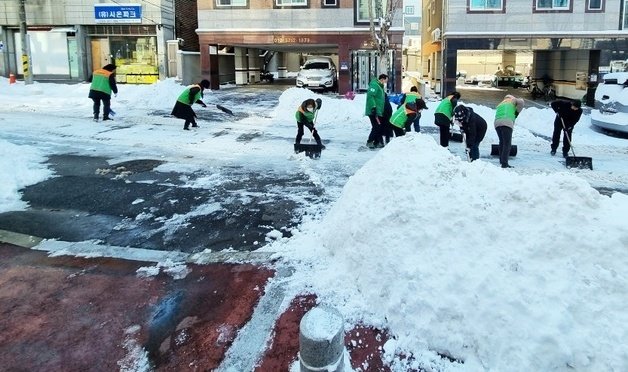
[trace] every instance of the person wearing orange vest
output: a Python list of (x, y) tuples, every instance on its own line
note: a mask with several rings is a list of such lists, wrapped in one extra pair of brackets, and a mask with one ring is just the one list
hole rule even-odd
[(171, 114), (176, 117), (185, 120), (183, 130), (189, 130), (190, 123), (194, 127), (199, 127), (195, 120), (196, 115), (192, 108), (193, 103), (198, 103), (204, 107), (208, 106), (201, 100), (203, 97), (203, 90), (210, 88), (210, 82), (204, 79), (198, 84), (190, 85), (181, 93), (176, 102)]
[(115, 74), (116, 66), (113, 64), (107, 64), (102, 68), (94, 71), (90, 80), (91, 84), (88, 97), (92, 99), (94, 103), (93, 106), (93, 117), (95, 122), (99, 119), (101, 100), (103, 105), (103, 121), (108, 120), (112, 120), (109, 116), (111, 112), (110, 103), (112, 91), (116, 96), (118, 91), (115, 78)]

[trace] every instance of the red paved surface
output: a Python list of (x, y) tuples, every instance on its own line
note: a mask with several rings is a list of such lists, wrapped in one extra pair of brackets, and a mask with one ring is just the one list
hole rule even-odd
[[(250, 318), (268, 280), (274, 273), (272, 269), (251, 265), (216, 264), (208, 265), (187, 265), (191, 272), (183, 279), (177, 281), (162, 273), (154, 277), (142, 278), (137, 276), (136, 270), (151, 263), (104, 258), (49, 257), (42, 252), (0, 243), (0, 371), (108, 371), (133, 368), (143, 350), (149, 352), (146, 359), (154, 369), (160, 371), (210, 371), (218, 366), (239, 330)], [(316, 296), (310, 295), (295, 298), (276, 322), (271, 343), (255, 371), (262, 372), (287, 371), (296, 358), (299, 348), (299, 323), (304, 314), (316, 304)], [(345, 344), (350, 354), (352, 367), (359, 371), (389, 371), (382, 361), (382, 347), (388, 337), (384, 332), (368, 327), (359, 326), (346, 333)]]
[(139, 267), (153, 265), (146, 263), (103, 258), (86, 259), (71, 257), (49, 258), (45, 253), (0, 243), (0, 369), (20, 371), (54, 371), (119, 370), (121, 366), (130, 366), (133, 361), (130, 351), (137, 345), (146, 347), (157, 370), (210, 370), (219, 364), (240, 327), (249, 319), (268, 279), (275, 274), (272, 270), (251, 265), (187, 265), (192, 270), (185, 279), (175, 280), (164, 274), (151, 278), (138, 278), (135, 272)]

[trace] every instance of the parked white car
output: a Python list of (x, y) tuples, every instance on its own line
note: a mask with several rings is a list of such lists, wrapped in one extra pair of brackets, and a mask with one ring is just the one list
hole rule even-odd
[(593, 125), (603, 129), (625, 133), (628, 133), (628, 72), (618, 72), (604, 75), (603, 80), (598, 86), (595, 93), (595, 109), (591, 111), (591, 121)]
[(329, 57), (310, 57), (301, 68), (296, 79), (296, 86), (314, 89), (333, 90), (337, 89), (337, 70), (333, 60)]

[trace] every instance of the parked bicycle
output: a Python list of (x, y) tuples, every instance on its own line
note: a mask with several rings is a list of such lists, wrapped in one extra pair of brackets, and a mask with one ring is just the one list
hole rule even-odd
[(555, 89), (552, 83), (548, 83), (544, 85), (542, 90), (544, 99), (546, 102), (553, 101), (556, 99), (556, 94)]
[(537, 99), (543, 97), (546, 102), (552, 101), (556, 99), (556, 92), (554, 87), (551, 82), (545, 82), (542, 88), (539, 88), (536, 80), (527, 86), (530, 93), (533, 99)]
[(533, 99), (536, 99), (544, 96), (544, 92), (539, 88), (537, 83), (536, 81), (532, 81), (532, 82), (528, 84), (528, 90), (530, 93)]

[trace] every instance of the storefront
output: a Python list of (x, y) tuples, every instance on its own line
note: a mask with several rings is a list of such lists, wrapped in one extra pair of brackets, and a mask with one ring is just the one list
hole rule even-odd
[(157, 25), (142, 25), (142, 6), (138, 4), (94, 4), (94, 12), (96, 25), (87, 26), (87, 36), (90, 42), (92, 66), (96, 69), (109, 63), (114, 63), (117, 67), (117, 79), (118, 83), (141, 84), (148, 84), (156, 82), (159, 78), (159, 65), (157, 41)]
[(156, 26), (117, 25), (97, 26), (87, 26), (87, 32), (91, 53), (92, 68), (96, 69), (113, 62), (117, 67), (116, 75), (118, 83), (141, 84), (148, 84), (156, 82), (159, 78), (159, 65)]
[[(166, 56), (167, 40), (174, 39), (174, 12), (171, 1), (151, 0), (150, 2), (142, 0), (135, 3), (87, 3), (78, 5), (60, 4), (55, 8), (44, 7), (33, 2), (26, 2), (25, 9), (28, 24), (26, 37), (31, 72), (34, 80), (71, 81), (86, 81), (93, 71), (109, 63), (117, 64), (117, 82), (135, 84), (155, 83), (158, 79), (167, 77), (168, 69)], [(22, 38), (20, 34), (18, 5), (7, 6), (7, 16), (4, 20), (0, 19), (0, 73), (5, 76), (16, 74), (19, 78), (23, 78), (22, 49)]]

